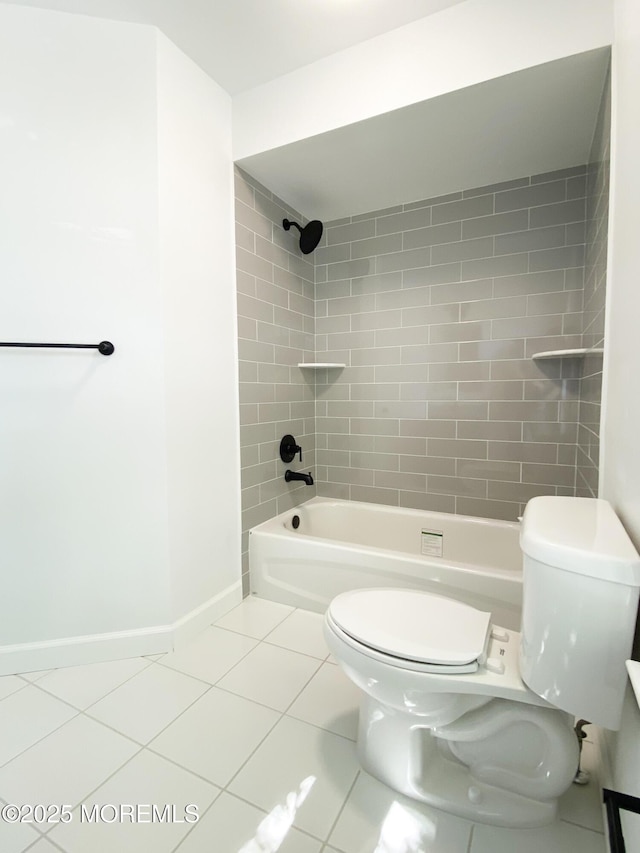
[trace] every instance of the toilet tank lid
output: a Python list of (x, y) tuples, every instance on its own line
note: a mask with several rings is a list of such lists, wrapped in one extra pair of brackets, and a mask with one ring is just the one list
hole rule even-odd
[(620, 520), (609, 503), (602, 499), (556, 496), (540, 496), (532, 499), (527, 503), (522, 520), (520, 536), (520, 545), (524, 554), (540, 562), (582, 575), (598, 578), (632, 586), (640, 586), (640, 557)]

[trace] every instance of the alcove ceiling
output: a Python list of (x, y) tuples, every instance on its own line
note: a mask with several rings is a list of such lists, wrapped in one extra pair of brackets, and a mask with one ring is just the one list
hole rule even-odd
[(427, 198), (587, 163), (609, 63), (609, 48), (590, 51), (507, 75), (239, 160), (238, 165), (305, 216), (326, 221)]
[[(240, 160), (238, 165), (307, 217), (330, 220), (394, 205), (586, 163), (609, 62), (609, 48), (579, 54), (482, 83)], [(16, 5), (41, 8), (156, 26), (232, 95), (252, 88), (331, 54), (460, 3), (466, 0), (183, 0), (0, 0)]]
[(231, 95), (261, 84), (336, 52), (465, 1), (463, 0), (328, 0), (3, 0), (16, 5), (33, 7), (156, 26)]

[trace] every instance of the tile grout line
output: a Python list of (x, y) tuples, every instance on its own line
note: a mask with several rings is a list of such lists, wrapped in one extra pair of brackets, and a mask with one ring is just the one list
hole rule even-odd
[[(145, 657), (138, 658), (146, 661), (146, 665), (132, 674), (122, 682), (118, 684), (98, 699), (88, 705), (84, 708), (78, 708), (70, 701), (62, 698), (38, 683), (34, 683), (40, 690), (49, 696), (65, 703), (82, 713), (83, 713), (103, 699), (110, 695), (116, 690), (146, 670), (155, 663)], [(124, 660), (135, 660), (136, 658), (125, 658)], [(53, 673), (58, 670), (52, 670)]]
[[(257, 808), (262, 808), (256, 805), (232, 792), (229, 787), (248, 763), (254, 756), (258, 750), (272, 733), (277, 726), (281, 723), (282, 719), (288, 716), (288, 712), (291, 707), (317, 674), (322, 666), (327, 660), (320, 661), (307, 655), (305, 655), (319, 664), (314, 671), (283, 711), (277, 711), (277, 709), (270, 708), (271, 711), (276, 710), (279, 715), (278, 719), (275, 720), (273, 724), (265, 734), (264, 736), (255, 747), (250, 754), (235, 772), (223, 787), (222, 790), (230, 795), (242, 800)], [(297, 830), (304, 833), (317, 840), (322, 842), (322, 839), (319, 839), (299, 827), (295, 826)], [(322, 731), (328, 731), (312, 724), (306, 724), (310, 725)], [(353, 743), (352, 739), (344, 738), (344, 740)], [(268, 707), (270, 706), (265, 706), (260, 703), (255, 703), (260, 705), (263, 707)], [(295, 612), (301, 608), (296, 608), (291, 612)], [(224, 691), (235, 695), (239, 695), (233, 693), (230, 691)], [(294, 716), (288, 718), (298, 720)], [(265, 642), (265, 639), (258, 641), (261, 642)], [(343, 737), (339, 735), (335, 735), (338, 737)], [(273, 630), (279, 626), (275, 626)], [(225, 688), (217, 688), (223, 690)], [(251, 702), (255, 700), (247, 700)], [(245, 696), (240, 698), (246, 698)], [(297, 720), (299, 722), (305, 722)], [(357, 779), (358, 774), (356, 774)]]
[[(0, 765), (0, 770), (2, 770), (6, 767), (13, 761), (27, 752), (32, 748), (60, 729), (65, 725), (70, 722), (83, 712), (64, 700), (57, 700), (71, 708), (72, 708), (75, 713), (68, 719), (64, 721), (41, 737)], [(58, 697), (53, 697), (45, 691), (40, 691), (53, 698), (57, 698)], [(17, 694), (23, 691), (16, 691)], [(32, 684), (31, 686), (36, 686)]]
[[(47, 838), (48, 843), (51, 844), (54, 849), (62, 852), (60, 853), (69, 853), (69, 851), (56, 842), (51, 840), (52, 839)], [(36, 845), (42, 841), (43, 835), (22, 851), (19, 853), (26, 853), (35, 849)]]
[[(86, 794), (85, 798), (91, 797), (105, 784), (109, 781), (119, 772), (141, 754), (147, 752), (204, 782), (218, 791), (202, 816), (207, 813), (222, 793), (226, 791), (226, 787), (220, 785), (191, 769), (181, 764), (177, 761), (158, 752), (150, 746), (154, 740), (176, 721), (211, 690), (215, 685), (208, 682), (208, 688), (163, 728), (146, 744), (137, 741), (105, 723), (87, 715), (89, 719), (104, 725), (115, 733), (131, 741), (140, 747), (133, 755), (106, 777), (93, 789)], [(201, 817), (182, 839), (180, 845), (200, 821)], [(78, 803), (73, 809), (77, 807), (82, 803)]]
[(188, 830), (187, 832), (174, 848), (169, 853), (176, 853), (182, 845), (196, 828), (202, 819), (206, 816), (223, 793), (223, 789), (219, 789), (218, 794), (214, 798), (209, 806), (205, 810), (203, 814), (198, 819)]
[(596, 835), (604, 835), (606, 831), (604, 827), (602, 831), (589, 826), (586, 826), (573, 820), (566, 818), (559, 818), (558, 822), (567, 824), (578, 828), (587, 831), (594, 833)]
[[(180, 718), (191, 707), (208, 693), (209, 693), (211, 689), (217, 685), (217, 682), (213, 684), (204, 681), (200, 679), (194, 679), (206, 684), (207, 684), (208, 688), (186, 707), (183, 710), (180, 714), (168, 723), (165, 727), (155, 734), (149, 743), (145, 744), (140, 742), (107, 724), (91, 716), (87, 711), (101, 700), (98, 700), (86, 709), (82, 710), (78, 710), (68, 702), (64, 702), (78, 712), (73, 717), (65, 722), (69, 722), (78, 716), (83, 715), (89, 719), (102, 725), (140, 747), (133, 755), (117, 768), (110, 774), (102, 779), (96, 787), (83, 796), (83, 799), (90, 797), (94, 794), (105, 784), (109, 781), (119, 772), (142, 753), (146, 750), (150, 753), (165, 761), (169, 762), (183, 771), (188, 773), (218, 789), (218, 793), (206, 811), (210, 810), (209, 809), (218, 798), (222, 792), (225, 792), (232, 796), (237, 796), (228, 790), (228, 786), (238, 774), (248, 761), (252, 758), (256, 751), (285, 715), (290, 706), (294, 703), (300, 694), (308, 685), (324, 662), (307, 655), (304, 657), (308, 657), (312, 660), (316, 661), (318, 665), (316, 669), (307, 681), (289, 704), (286, 710), (278, 713), (277, 709), (269, 708), (269, 706), (262, 705), (262, 703), (254, 703), (280, 714), (271, 727), (246, 760), (241, 766), (233, 775), (229, 780), (225, 786), (221, 786), (204, 777), (174, 760), (167, 757), (155, 751), (151, 746), (154, 740), (158, 737), (170, 726)], [(264, 640), (258, 640), (255, 646), (251, 649), (238, 661), (217, 680), (220, 680), (223, 678), (251, 652)], [(150, 662), (148, 666), (131, 676), (131, 679), (126, 679), (128, 681), (145, 671), (155, 663), (160, 663), (160, 661)], [(53, 826), (44, 832), (40, 833), (42, 838), (49, 833), (53, 827)], [(235, 696), (239, 696), (231, 691), (226, 690), (223, 691)], [(73, 806), (74, 810), (80, 806), (80, 802)], [(260, 808), (257, 804), (251, 803), (249, 804), (256, 808)], [(255, 700), (250, 700), (245, 697), (240, 696), (240, 698), (246, 699), (246, 701), (253, 701)], [(66, 723), (64, 723), (53, 731), (56, 731), (62, 727)], [(315, 840), (322, 841), (314, 836), (309, 836)], [(300, 828), (296, 827), (297, 830), (309, 834), (304, 830), (300, 830)], [(182, 676), (187, 674), (177, 670)], [(165, 666), (164, 669), (171, 669), (173, 668)], [(110, 693), (114, 692), (117, 688), (116, 686)], [(271, 630), (274, 630), (280, 623)], [(249, 639), (254, 639), (256, 638), (249, 637)], [(291, 612), (295, 612), (297, 608)], [(223, 690), (225, 688), (217, 688)], [(183, 838), (180, 843), (185, 840)], [(53, 732), (48, 733), (53, 735)], [(248, 635), (241, 635), (246, 637)], [(43, 740), (44, 738), (39, 739)], [(26, 752), (27, 750), (22, 751)]]
[[(152, 738), (148, 745), (140, 742), (122, 732), (82, 711), (81, 713), (89, 719), (102, 725), (139, 747), (129, 758), (101, 780), (96, 786), (83, 796), (82, 800), (73, 806), (73, 810), (77, 809), (85, 800), (91, 797), (102, 787), (136, 758), (146, 751), (205, 782), (219, 791), (211, 802), (212, 806), (222, 791), (221, 786), (217, 785), (210, 780), (205, 778), (174, 761), (149, 748), (150, 743), (200, 699), (210, 691), (206, 690), (191, 703), (173, 720)], [(47, 835), (53, 829), (52, 825), (43, 835)], [(209, 685), (210, 690), (214, 685)]]
[(470, 832), (467, 850), (467, 853), (472, 853), (473, 839), (475, 827), (475, 823), (472, 823), (471, 827)]
[(362, 773), (362, 769), (358, 768), (354, 779), (333, 822), (325, 840), (325, 844), (328, 844), (332, 834), (336, 827), (344, 810), (354, 788)]
[[(101, 700), (97, 700), (85, 709), (79, 709), (64, 700), (59, 700), (73, 708), (77, 713), (48, 734), (41, 738), (14, 758), (24, 755), (32, 746), (35, 746), (47, 737), (58, 731), (65, 725), (80, 716), (84, 716), (91, 721), (103, 726), (128, 741), (139, 747), (129, 758), (101, 780), (96, 786), (84, 795), (82, 800), (72, 806), (72, 810), (77, 809), (86, 798), (90, 797), (94, 794), (105, 784), (109, 781), (121, 770), (148, 748), (148, 744), (141, 743), (130, 736), (108, 724), (90, 715), (87, 711)], [(179, 717), (209, 691), (213, 685), (209, 684), (207, 689), (189, 704), (175, 719)], [(149, 665), (133, 675), (122, 684), (124, 684), (143, 672), (148, 670), (149, 666), (153, 666), (155, 662), (149, 662)], [(39, 830), (41, 833), (41, 837), (47, 836), (56, 825), (51, 825), (47, 830)], [(177, 766), (185, 772), (191, 773), (193, 772), (175, 762), (170, 762)], [(219, 789), (221, 788), (203, 777), (197, 777)], [(150, 749), (149, 751), (165, 760), (169, 760)], [(152, 740), (164, 731), (170, 723), (159, 732), (152, 738)], [(119, 688), (117, 687), (104, 696), (107, 696)], [(52, 696), (47, 691), (43, 690), (46, 694)], [(3, 767), (7, 766), (10, 762), (7, 762)], [(10, 761), (14, 761), (13, 757)]]

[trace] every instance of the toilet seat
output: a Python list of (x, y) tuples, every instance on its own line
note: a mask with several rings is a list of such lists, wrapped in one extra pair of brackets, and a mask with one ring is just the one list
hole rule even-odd
[(333, 630), (353, 647), (373, 658), (419, 672), (458, 673), (475, 672), (484, 659), (491, 628), (491, 614), (479, 610), (457, 601), (416, 590), (382, 588), (357, 590), (341, 594), (332, 601), (327, 614), (327, 618)]

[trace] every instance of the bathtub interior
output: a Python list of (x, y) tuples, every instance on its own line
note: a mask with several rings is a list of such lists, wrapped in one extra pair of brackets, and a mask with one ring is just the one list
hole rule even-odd
[[(522, 558), (519, 542), (519, 523), (434, 512), (427, 512), (365, 503), (331, 500), (316, 497), (272, 520), (293, 534), (419, 556), (442, 558), (450, 562), (470, 565), (482, 568), (520, 571)], [(295, 528), (292, 521), (296, 515), (299, 520)]]

